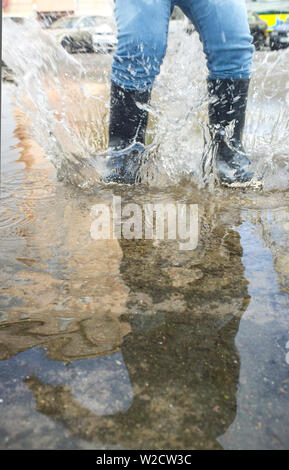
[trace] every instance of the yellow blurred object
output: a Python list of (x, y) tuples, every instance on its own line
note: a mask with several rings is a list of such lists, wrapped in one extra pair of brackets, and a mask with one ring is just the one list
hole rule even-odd
[(260, 13), (258, 14), (261, 19), (267, 22), (268, 28), (266, 32), (266, 34), (273, 30), (274, 26), (276, 26), (281, 23), (287, 21), (285, 20), (289, 19), (289, 13), (274, 14), (270, 13), (263, 13), (265, 14)]

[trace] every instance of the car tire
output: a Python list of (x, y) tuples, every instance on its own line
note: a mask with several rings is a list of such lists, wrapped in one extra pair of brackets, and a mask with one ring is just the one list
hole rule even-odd
[(270, 41), (270, 47), (271, 51), (275, 51), (279, 49), (279, 48), (278, 44), (274, 41)]
[(63, 38), (61, 42), (62, 47), (70, 54), (73, 54), (75, 49), (73, 45), (73, 42), (71, 38), (67, 37), (65, 38)]
[(261, 50), (265, 45), (265, 38), (264, 34), (260, 32), (254, 35), (254, 41), (255, 49), (257, 50)]
[(92, 44), (87, 44), (89, 45), (86, 45), (85, 49), (87, 53), (92, 53), (96, 52), (94, 50), (94, 48)]

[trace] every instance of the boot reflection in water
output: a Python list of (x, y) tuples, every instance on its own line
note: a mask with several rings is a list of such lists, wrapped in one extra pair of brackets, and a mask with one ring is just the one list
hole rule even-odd
[[(34, 378), (25, 382), (35, 394), (38, 410), (62, 422), (79, 436), (97, 443), (140, 449), (220, 449), (217, 438), (225, 432), (234, 420), (236, 413), (236, 396), (239, 374), (239, 359), (234, 342), (240, 319), (248, 305), (249, 298), (242, 260), (242, 251), (239, 234), (222, 221), (220, 213), (213, 208), (212, 213), (201, 218), (199, 244), (195, 251), (180, 252), (175, 241), (166, 241), (156, 244), (148, 240), (120, 241), (123, 254), (120, 269), (122, 279), (130, 291), (127, 301), (127, 310), (122, 319), (131, 324), (131, 332), (124, 338), (121, 348), (122, 356), (129, 375), (133, 399), (128, 409), (105, 416), (96, 415), (74, 398), (68, 388), (45, 384)], [(97, 401), (98, 393), (97, 388), (93, 393)], [(238, 221), (234, 219), (234, 226), (238, 226)]]
[[(208, 78), (208, 91), (210, 98), (209, 120), (214, 136), (217, 150), (216, 161), (216, 174), (221, 183), (248, 183), (254, 175), (250, 169), (250, 162), (244, 152), (242, 144), (242, 136), (245, 120), (246, 104), (254, 50), (249, 28), (245, 3), (239, 0), (205, 0), (201, 2), (194, 0), (156, 0), (152, 2), (141, 0), (134, 2), (127, 0), (115, 0), (115, 14), (118, 30), (118, 47), (112, 64), (110, 118), (106, 182), (134, 183), (137, 177), (145, 147), (145, 135), (148, 117), (146, 106), (149, 101), (152, 87), (166, 53), (168, 28), (171, 13), (175, 6), (179, 6), (193, 24), (199, 35), (206, 56), (209, 73)], [(232, 138), (226, 143), (225, 136), (228, 125), (233, 126)], [(233, 16), (235, 25), (230, 22)]]

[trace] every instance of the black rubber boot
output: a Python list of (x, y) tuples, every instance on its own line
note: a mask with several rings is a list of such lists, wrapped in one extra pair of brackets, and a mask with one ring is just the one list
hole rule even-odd
[[(222, 184), (232, 185), (238, 183), (247, 183), (251, 181), (254, 175), (250, 167), (251, 163), (245, 153), (242, 143), (242, 138), (245, 121), (246, 109), (249, 85), (249, 79), (218, 79), (214, 80), (208, 79), (208, 89), (210, 98), (209, 109), (209, 121), (215, 148), (215, 159), (216, 173), (219, 180)], [(232, 127), (231, 132), (228, 137), (227, 133), (230, 123)]]
[(150, 95), (150, 90), (142, 92), (133, 90), (126, 90), (111, 82), (111, 89), (110, 113), (109, 134), (109, 144), (108, 155), (106, 165), (107, 171), (104, 179), (107, 182), (113, 182), (125, 184), (134, 184), (141, 165), (141, 158), (145, 149), (145, 136), (148, 118), (148, 112), (140, 106), (149, 103)]

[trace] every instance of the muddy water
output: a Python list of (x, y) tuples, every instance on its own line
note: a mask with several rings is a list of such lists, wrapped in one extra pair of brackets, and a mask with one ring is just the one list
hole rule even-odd
[[(35, 106), (32, 92), (25, 112), (18, 107), (16, 84), (4, 83), (2, 90), (2, 125), (1, 232), (0, 405), (1, 409), (0, 444), (2, 449), (118, 448), (123, 449), (289, 449), (289, 320), (288, 316), (289, 270), (288, 240), (289, 228), (289, 198), (286, 174), (287, 130), (286, 107), (279, 106), (277, 128), (272, 145), (276, 158), (271, 166), (273, 186), (261, 191), (209, 190), (192, 183), (188, 177), (172, 183), (169, 172), (177, 172), (181, 163), (174, 164), (176, 151), (170, 140), (180, 125), (176, 114), (167, 120), (168, 139), (160, 150), (161, 163), (170, 144), (164, 184), (132, 187), (105, 186), (91, 177), (90, 168), (79, 171), (75, 163), (57, 166), (42, 142), (31, 137), (31, 128), (36, 122), (27, 111)], [(151, 202), (192, 204), (198, 207), (198, 241), (193, 250), (181, 250), (177, 240), (161, 240), (114, 238), (99, 241), (92, 237), (93, 209), (97, 203), (111, 206), (115, 196), (121, 197), (123, 207), (132, 202), (142, 207)], [(80, 90), (70, 79), (65, 86), (68, 121), (74, 134), (69, 134), (62, 124), (63, 98), (58, 89), (46, 91), (59, 125), (54, 127), (54, 143), (63, 148), (73, 147), (76, 134), (80, 143), (96, 141), (98, 137), (90, 133), (94, 120), (87, 120), (88, 112), (101, 104), (104, 117), (108, 90), (100, 70), (108, 71), (111, 58), (85, 55), (76, 58), (88, 72), (84, 84), (90, 92), (86, 110), (75, 97)], [(249, 108), (247, 142), (254, 152), (258, 167), (260, 151), (270, 167), (267, 134), (253, 130), (252, 108)], [(166, 108), (161, 89), (171, 70), (168, 61), (156, 89), (156, 95)], [(257, 73), (272, 58), (267, 52), (265, 62), (259, 54), (255, 61)], [(259, 116), (260, 128), (270, 129), (268, 120), (273, 108), (268, 107), (268, 116)], [(275, 105), (280, 97), (267, 80), (262, 91), (272, 91)], [(180, 160), (185, 158), (188, 141), (181, 135)], [(254, 87), (256, 101), (267, 107)], [(276, 176), (280, 179), (282, 191), (275, 188)], [(105, 147), (105, 140), (96, 146)]]

